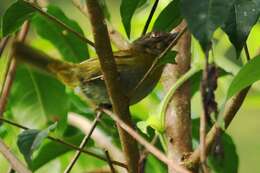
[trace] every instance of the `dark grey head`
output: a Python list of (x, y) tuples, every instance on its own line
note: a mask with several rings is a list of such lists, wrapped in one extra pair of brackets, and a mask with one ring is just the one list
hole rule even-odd
[(140, 51), (144, 51), (147, 53), (158, 55), (166, 49), (169, 45), (176, 37), (178, 34), (177, 32), (173, 33), (161, 32), (151, 32), (139, 38), (132, 43), (133, 50), (134, 49)]

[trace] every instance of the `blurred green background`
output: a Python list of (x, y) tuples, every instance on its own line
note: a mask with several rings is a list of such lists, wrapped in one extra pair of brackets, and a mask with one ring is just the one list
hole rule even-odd
[[(228, 133), (232, 136), (237, 148), (240, 160), (239, 169), (239, 173), (245, 173), (249, 171), (253, 173), (260, 172), (259, 162), (260, 158), (260, 135), (259, 131), (260, 127), (260, 83), (258, 82), (252, 88), (241, 109), (228, 129)], [(227, 70), (234, 72), (238, 71), (242, 63), (234, 58), (234, 50), (227, 38), (227, 37), (221, 30), (217, 30), (214, 36), (214, 56), (219, 65), (223, 66)], [(85, 16), (80, 13), (77, 8), (72, 5), (70, 0), (50, 0), (50, 3), (56, 4), (63, 9), (67, 16), (79, 22), (85, 33), (85, 35), (91, 39), (91, 31), (89, 23)], [(149, 3), (136, 13), (132, 21), (132, 40), (140, 35), (149, 11), (151, 7), (151, 3)], [(71, 152), (61, 157), (61, 158), (51, 162), (39, 170), (37, 173), (52, 172), (61, 172), (68, 163), (73, 153)], [(120, 19), (119, 10), (120, 0), (109, 0), (107, 3), (111, 16), (111, 22), (115, 28), (125, 35)], [(20, 132), (16, 128), (5, 125), (0, 128), (0, 134), (16, 153), (19, 153), (16, 144), (16, 135)], [(252, 57), (260, 53), (260, 24), (258, 23), (253, 29), (248, 40), (248, 45), (250, 53)], [(150, 96), (137, 105), (133, 106), (131, 109), (135, 116), (143, 116), (147, 117), (149, 113), (148, 110), (155, 105), (159, 102), (151, 96)], [(34, 35), (34, 32), (31, 32), (28, 39), (35, 47), (44, 48), (47, 53), (54, 55), (59, 56), (58, 52), (54, 48), (50, 43)], [(88, 167), (89, 169), (95, 165), (104, 165), (99, 160), (88, 159), (88, 156), (83, 155), (73, 172), (82, 172), (82, 169)], [(228, 76), (220, 79), (218, 84), (217, 97), (220, 105), (226, 91), (232, 78)], [(197, 117), (200, 113), (201, 110), (200, 99), (198, 92), (192, 99), (192, 116)], [(0, 0), (0, 15), (2, 16), (6, 8), (14, 1), (12, 0)], [(9, 165), (0, 154), (0, 172), (2, 173), (7, 172)], [(3, 74), (4, 74), (3, 70), (5, 58), (1, 58), (0, 63), (0, 83)], [(156, 17), (164, 6), (165, 7), (169, 1), (160, 1), (160, 5), (155, 15)], [(200, 52), (197, 52), (195, 41), (193, 39), (193, 58), (196, 59)], [(157, 92), (159, 96), (163, 95), (162, 88), (157, 86)], [(223, 61), (227, 56), (230, 61)], [(94, 51), (90, 49), (91, 54), (94, 55)], [(6, 51), (4, 56), (8, 55), (9, 51)]]

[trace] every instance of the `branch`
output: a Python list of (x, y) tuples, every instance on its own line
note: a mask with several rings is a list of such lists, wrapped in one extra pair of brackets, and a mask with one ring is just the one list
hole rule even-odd
[[(241, 91), (226, 102), (223, 114), (223, 120), (225, 123), (224, 129), (227, 129), (230, 124), (242, 105), (244, 101), (251, 86), (249, 86), (242, 90)], [(219, 125), (219, 122), (216, 122), (212, 127), (208, 133), (206, 138), (205, 145), (205, 151), (207, 155), (211, 148), (211, 147), (219, 133), (222, 129)], [(197, 148), (192, 154), (185, 162), (186, 167), (193, 169), (196, 168), (196, 167), (200, 160), (200, 148)], [(245, 48), (245, 52), (247, 60), (249, 61), (250, 60), (250, 56), (247, 45), (246, 43), (244, 47)]]
[(55, 17), (50, 14), (47, 13), (41, 9), (41, 8), (34, 4), (26, 1), (24, 1), (27, 5), (31, 7), (50, 20), (54, 22), (60, 26), (73, 34), (84, 42), (85, 42), (90, 45), (90, 46), (95, 47), (94, 43), (86, 38), (81, 34), (75, 31), (75, 30), (68, 26), (64, 23)]
[(13, 169), (19, 173), (31, 173), (31, 171), (16, 157), (6, 145), (0, 138), (0, 151), (6, 159), (11, 165)]
[(0, 59), (1, 57), (1, 56), (10, 38), (10, 36), (9, 36), (2, 38), (0, 42)]
[[(165, 134), (167, 139), (168, 153), (168, 157), (173, 160), (177, 162), (182, 162), (185, 155), (192, 151), (191, 125), (190, 106), (190, 86), (189, 82), (185, 82), (182, 86), (177, 89), (170, 101), (166, 112), (165, 129)], [(163, 80), (163, 84), (166, 90), (168, 90), (185, 74), (189, 71), (190, 67), (191, 57), (190, 51), (191, 45), (191, 34), (188, 32), (186, 32), (179, 41), (176, 47), (177, 47), (178, 53), (176, 57), (176, 64), (168, 64), (165, 68), (163, 75), (163, 77), (167, 77), (167, 80)], [(182, 30), (185, 24), (184, 21), (176, 30)], [(176, 171), (169, 168), (169, 173), (175, 172)]]
[[(97, 115), (91, 126), (89, 133), (85, 136), (81, 143), (79, 148), (81, 149), (85, 149), (84, 148), (91, 137), (91, 136), (93, 133), (97, 125), (101, 115), (101, 112), (97, 112)], [(71, 161), (64, 172), (64, 173), (68, 173), (71, 172), (72, 169), (79, 157), (81, 153), (81, 151), (79, 150), (77, 150), (76, 153)], [(110, 164), (111, 161), (112, 160), (108, 160)]]
[[(98, 3), (98, 1), (94, 0), (86, 0), (91, 22), (94, 36), (95, 44), (96, 51), (100, 62), (102, 72), (104, 76), (105, 82), (107, 89), (115, 114), (119, 117), (124, 120), (124, 122), (132, 127), (131, 117), (129, 109), (129, 99), (125, 96), (120, 84), (120, 80), (115, 61), (113, 57), (112, 49), (109, 40), (108, 31), (104, 21), (104, 17), (101, 9)], [(127, 160), (128, 169), (129, 173), (138, 173), (139, 152), (137, 144), (135, 140), (127, 133), (120, 127), (118, 128), (124, 153)]]
[[(0, 103), (0, 118), (2, 117), (7, 103), (9, 94), (10, 92), (14, 77), (15, 77), (16, 67), (16, 61), (13, 57), (14, 53), (12, 51), (11, 53), (9, 62), (7, 66), (7, 72), (5, 76), (4, 81), (3, 87), (1, 92)], [(19, 42), (20, 41), (24, 42), (28, 32), (29, 28), (29, 23), (27, 20), (23, 25), (21, 30), (16, 38)]]
[(134, 130), (125, 123), (121, 119), (114, 115), (111, 111), (106, 109), (102, 109), (102, 111), (108, 115), (122, 128), (129, 134), (137, 141), (146, 148), (146, 149), (160, 160), (176, 171), (182, 173), (190, 173), (189, 171), (184, 168), (174, 161), (169, 159), (159, 150), (148, 142)]
[(106, 149), (105, 152), (109, 165), (110, 169), (111, 169), (111, 173), (116, 173), (116, 172), (112, 164), (109, 153)]
[(149, 15), (144, 27), (142, 32), (142, 36), (144, 36), (146, 33), (150, 23), (154, 14), (159, 2), (159, 0), (155, 0), (155, 1)]
[[(130, 48), (131, 46), (131, 44), (125, 39), (124, 38), (110, 23), (107, 19), (106, 21), (108, 29), (109, 33), (109, 34), (111, 41), (115, 44), (118, 49), (122, 50), (126, 50)], [(89, 17), (86, 5), (79, 2), (79, 0), (71, 0), (75, 7), (79, 9), (82, 13), (84, 15), (87, 17)]]
[[(61, 139), (48, 135), (47, 138), (48, 139), (58, 143), (66, 146), (72, 149), (80, 151), (83, 153), (87, 154), (96, 158), (107, 162), (107, 159), (97, 154), (90, 151), (79, 148), (76, 146)], [(29, 128), (24, 126), (11, 121), (0, 117), (0, 123), (1, 121), (3, 122), (11, 125), (22, 129), (24, 130), (28, 130)], [(116, 161), (112, 161), (113, 164), (124, 168), (127, 168), (127, 166), (123, 163)]]

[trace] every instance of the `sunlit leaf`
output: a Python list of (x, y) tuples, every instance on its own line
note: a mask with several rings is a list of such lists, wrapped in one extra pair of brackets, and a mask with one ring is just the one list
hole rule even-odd
[(123, 24), (128, 37), (130, 37), (131, 29), (131, 21), (133, 16), (135, 12), (138, 7), (141, 0), (122, 0), (120, 8), (121, 19)]
[(180, 0), (174, 0), (170, 2), (167, 7), (165, 7), (156, 20), (153, 26), (153, 30), (158, 31), (162, 31), (169, 32), (179, 24), (182, 20), (182, 18), (180, 10)]
[(181, 4), (182, 12), (183, 15), (187, 22), (188, 26), (188, 27), (192, 33), (199, 42), (201, 46), (204, 51), (210, 48), (211, 41), (214, 31), (224, 23), (234, 2), (234, 0), (183, 0)]
[(69, 107), (69, 101), (65, 91), (65, 87), (63, 85), (53, 78), (44, 74), (40, 73), (34, 71), (28, 67), (24, 66), (20, 66), (18, 67), (14, 83), (12, 89), (10, 101), (10, 106), (13, 116), (26, 117), (31, 119), (35, 119), (35, 117), (44, 117), (53, 122), (58, 121), (59, 123), (58, 127), (63, 129), (66, 125), (66, 121), (67, 114)]
[[(52, 21), (39, 14), (33, 18), (32, 22), (37, 31), (37, 32), (41, 37), (50, 41), (59, 51), (62, 55), (65, 60), (72, 62), (80, 62), (86, 60), (88, 57), (88, 53), (87, 44), (81, 40), (73, 34), (63, 28), (62, 28)], [(54, 16), (65, 24), (73, 29), (77, 32), (83, 35), (83, 32), (79, 25), (73, 20), (72, 20), (65, 16), (64, 12), (59, 8), (58, 7), (49, 5), (46, 12)]]
[(236, 49), (237, 57), (239, 57), (241, 51), (245, 43), (252, 28), (257, 21), (259, 16), (260, 9), (258, 8), (256, 3), (252, 0), (236, 0), (231, 9), (227, 20), (222, 28), (228, 35), (230, 40), (235, 47)]
[(234, 78), (232, 82), (229, 87), (227, 94), (227, 100), (246, 87), (251, 85), (255, 82), (259, 80), (260, 80), (260, 56), (256, 56), (244, 66), (242, 67), (238, 73)]
[(23, 0), (18, 0), (18, 1), (14, 3), (8, 8), (4, 14), (2, 21), (2, 29), (1, 27), (2, 32), (2, 36), (6, 36), (13, 33), (17, 31), (25, 21), (29, 19), (35, 14), (35, 10), (31, 7), (26, 4)]

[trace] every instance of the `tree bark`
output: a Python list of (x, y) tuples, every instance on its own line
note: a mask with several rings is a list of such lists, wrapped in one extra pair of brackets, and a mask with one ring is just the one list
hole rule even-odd
[[(190, 105), (190, 91), (189, 82), (186, 82), (177, 90), (172, 98), (171, 102), (169, 104), (166, 114), (166, 131), (165, 133), (167, 141), (168, 153), (169, 158), (178, 162), (181, 163), (186, 154), (190, 153), (192, 151), (191, 134), (191, 128)], [(170, 64), (166, 66), (163, 76), (163, 83), (165, 90), (169, 90), (169, 89), (179, 78), (181, 76), (189, 70), (190, 66), (191, 56), (190, 51), (191, 41), (191, 37), (190, 33), (186, 32), (179, 41), (177, 45), (178, 53), (176, 57), (176, 64)], [(184, 21), (176, 30), (179, 31), (183, 29), (186, 25)], [(169, 168), (169, 173), (176, 173), (176, 171)]]

